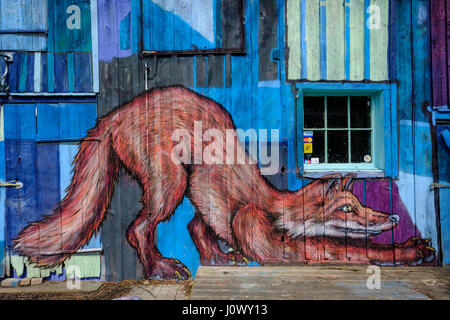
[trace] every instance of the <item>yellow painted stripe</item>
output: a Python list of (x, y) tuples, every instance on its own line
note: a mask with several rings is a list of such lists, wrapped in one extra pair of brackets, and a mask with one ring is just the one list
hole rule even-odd
[(327, 70), (327, 80), (341, 80), (345, 79), (345, 8), (343, 5), (343, 1), (339, 0), (328, 0), (326, 3), (326, 34)]
[(288, 0), (286, 6), (287, 4), (287, 21), (288, 43), (289, 51), (288, 74), (288, 79), (301, 79), (301, 44), (300, 37), (301, 33), (300, 26), (300, 0)]
[(350, 80), (355, 81), (360, 81), (364, 79), (364, 23), (365, 25), (364, 16), (364, 0), (350, 0), (350, 24), (349, 22), (350, 28)]
[(307, 26), (305, 34), (306, 47), (307, 65), (307, 79), (314, 81), (320, 80), (320, 25), (319, 21), (320, 13), (320, 0), (306, 0), (306, 14), (305, 12), (306, 26)]
[(370, 66), (371, 80), (376, 81), (388, 80), (388, 63), (387, 61), (389, 37), (388, 32), (389, 6), (389, 1), (383, 0), (371, 0), (371, 14), (379, 15), (379, 19), (376, 18), (371, 21), (379, 22), (379, 24), (371, 24), (370, 35)]

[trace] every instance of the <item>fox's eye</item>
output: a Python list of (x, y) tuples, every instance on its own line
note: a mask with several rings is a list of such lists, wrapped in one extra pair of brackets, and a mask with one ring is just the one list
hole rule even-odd
[(339, 208), (339, 210), (343, 211), (345, 213), (349, 213), (353, 211), (353, 208), (349, 205), (345, 205)]

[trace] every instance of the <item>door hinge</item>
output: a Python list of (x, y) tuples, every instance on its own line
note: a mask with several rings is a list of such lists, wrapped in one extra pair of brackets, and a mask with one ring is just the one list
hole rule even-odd
[(15, 180), (8, 182), (0, 182), (0, 187), (15, 187), (17, 189), (21, 189), (23, 187), (23, 183), (19, 181)]
[(432, 183), (431, 186), (431, 190), (433, 190), (437, 188), (450, 188), (450, 185), (446, 185), (437, 183)]

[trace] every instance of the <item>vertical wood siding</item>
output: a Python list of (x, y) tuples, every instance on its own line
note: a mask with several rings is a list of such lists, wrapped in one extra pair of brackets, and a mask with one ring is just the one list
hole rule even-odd
[[(186, 6), (180, 6), (176, 0), (166, 2), (145, 0), (48, 1), (48, 45), (37, 49), (23, 36), (0, 35), (0, 50), (6, 38), (14, 39), (14, 62), (11, 66), (9, 80), (12, 93), (87, 93), (99, 91), (98, 102), (43, 101), (39, 102), (7, 102), (0, 110), (0, 160), (0, 181), (19, 179), (25, 188), (0, 190), (0, 202), (5, 200), (4, 211), (0, 203), (0, 229), (6, 220), (6, 234), (0, 233), (0, 253), (3, 245), (10, 251), (11, 241), (24, 227), (49, 213), (64, 196), (72, 177), (72, 161), (78, 149), (78, 143), (95, 124), (96, 120), (148, 89), (164, 86), (183, 85), (218, 102), (229, 112), (238, 129), (279, 129), (280, 168), (278, 174), (266, 177), (277, 189), (294, 191), (315, 181), (299, 175), (297, 148), (303, 147), (296, 134), (302, 127), (301, 115), (297, 114), (295, 81), (324, 81), (316, 84), (326, 89), (330, 81), (374, 82), (392, 80), (396, 84), (384, 84), (389, 92), (384, 98), (383, 129), (391, 144), (385, 146), (386, 171), (384, 178), (360, 178), (355, 182), (353, 193), (365, 207), (401, 216), (400, 224), (393, 230), (365, 239), (368, 257), (369, 242), (392, 245), (392, 254), (386, 263), (395, 264), (399, 258), (394, 246), (415, 236), (432, 239), (433, 246), (438, 250), (435, 204), (430, 185), (433, 180), (431, 129), (426, 111), (428, 107), (448, 106), (448, 39), (445, 35), (449, 6), (442, 1), (414, 0), (294, 0), (244, 1), (244, 30), (239, 30), (238, 9), (228, 1), (210, 1), (204, 6), (188, 1)], [(139, 279), (143, 277), (142, 266), (135, 251), (126, 239), (126, 232), (141, 208), (141, 186), (122, 168), (101, 232), (83, 249), (92, 249), (94, 253), (79, 253), (64, 263), (65, 267), (75, 264), (82, 265), (84, 277), (99, 277), (101, 268), (105, 268), (107, 280)], [(201, 258), (186, 228), (197, 210), (185, 197), (172, 217), (157, 227), (156, 244), (162, 255), (181, 260), (194, 275)], [(323, 222), (315, 226), (318, 239), (303, 238), (306, 250), (297, 254), (310, 262), (335, 260), (353, 262), (347, 236), (335, 259), (327, 255), (327, 232)], [(203, 49), (235, 48), (245, 33), (245, 55), (193, 53), (141, 56), (141, 50), (190, 50), (194, 45)], [(23, 257), (10, 253), (13, 276), (41, 276), (61, 279), (65, 276), (61, 267), (45, 271), (31, 267)], [(76, 2), (82, 10), (82, 31), (69, 32), (65, 26), (66, 7)], [(368, 27), (367, 22), (373, 12), (370, 5), (380, 9), (379, 28)], [(329, 199), (324, 188), (320, 194), (323, 216)], [(296, 259), (283, 250), (285, 259)], [(213, 199), (209, 188), (204, 197)], [(0, 276), (4, 268), (0, 254)], [(392, 123), (398, 124), (398, 132), (392, 129)], [(287, 238), (282, 246), (287, 246), (291, 240)], [(5, 2), (0, 0), (2, 15)], [(274, 251), (267, 254), (278, 259)], [(229, 247), (221, 241), (222, 249)], [(392, 168), (398, 162), (399, 168)]]
[[(287, 45), (289, 49), (288, 64), (288, 80), (307, 80), (312, 81), (327, 80), (336, 81), (345, 80), (360, 81), (364, 80), (377, 81), (384, 81), (389, 80), (388, 71), (388, 58), (389, 36), (388, 32), (389, 10), (389, 1), (381, 0), (287, 0), (286, 4), (288, 8), (286, 22), (288, 27), (287, 38)], [(306, 30), (302, 30), (302, 26), (307, 26)]]

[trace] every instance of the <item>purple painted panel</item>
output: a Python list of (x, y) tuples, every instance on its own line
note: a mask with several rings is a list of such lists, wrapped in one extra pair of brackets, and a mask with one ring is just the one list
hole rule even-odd
[[(400, 216), (400, 222), (393, 232), (394, 239), (396, 243), (401, 243), (406, 241), (410, 238), (416, 236), (421, 237), (420, 231), (415, 226), (411, 217), (415, 213), (409, 213), (406, 207), (400, 197), (397, 186), (394, 181), (392, 184), (392, 213)], [(390, 179), (384, 179), (382, 180), (366, 180), (366, 206), (376, 210), (382, 211), (387, 213), (391, 213), (391, 201), (390, 197), (391, 193)], [(392, 243), (392, 232), (385, 232), (371, 239), (377, 243)], [(364, 203), (364, 185), (362, 181), (355, 182), (353, 192), (360, 199), (361, 203)]]
[(131, 1), (107, 0), (99, 0), (98, 5), (99, 41), (99, 60), (106, 62), (111, 62), (113, 58), (117, 57), (120, 58), (131, 56), (132, 52), (131, 49), (121, 50), (120, 47), (120, 23), (131, 11)]
[(432, 60), (433, 94), (433, 106), (448, 106), (447, 95), (447, 70), (446, 66), (447, 60), (446, 23), (445, 0), (435, 0), (431, 2), (431, 26), (432, 34), (431, 32), (432, 44)]

